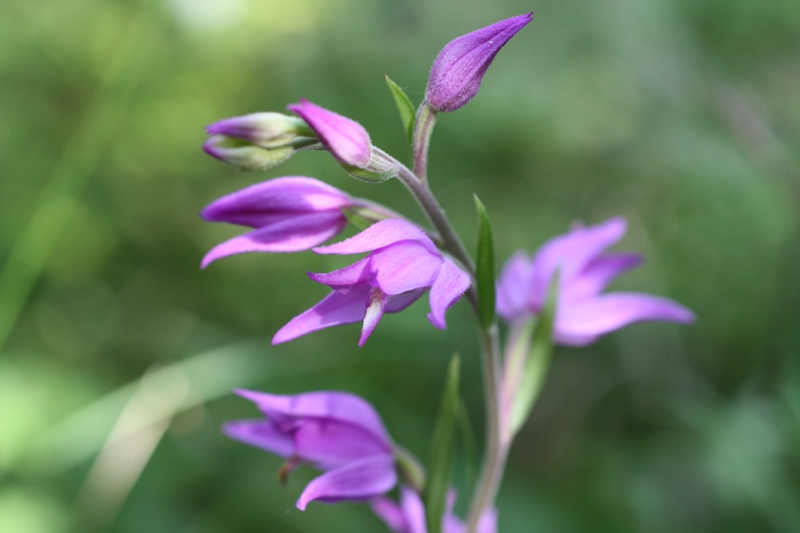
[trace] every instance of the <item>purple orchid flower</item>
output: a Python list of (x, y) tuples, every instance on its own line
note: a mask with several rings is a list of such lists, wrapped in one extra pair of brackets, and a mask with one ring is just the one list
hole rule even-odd
[(222, 431), (229, 437), (270, 452), (287, 459), (287, 463), (281, 470), (282, 477), (303, 462), (326, 472), (310, 482), (297, 501), (297, 507), (303, 511), (311, 500), (332, 503), (346, 500), (361, 501), (372, 499), (391, 490), (397, 482), (394, 458), (394, 445), (379, 416), (372, 406), (360, 397), (342, 392), (315, 392), (290, 396), (275, 395), (245, 390), (236, 390), (237, 394), (255, 403), (266, 419), (242, 420), (225, 423)]
[(505, 265), (498, 282), (497, 311), (510, 324), (537, 314), (543, 307), (550, 282), (557, 269), (560, 273), (554, 335), (556, 342), (566, 345), (581, 346), (592, 343), (602, 335), (621, 328), (633, 322), (659, 320), (689, 324), (694, 321), (695, 316), (689, 309), (669, 299), (638, 293), (601, 293), (612, 280), (621, 274), (641, 264), (642, 258), (636, 254), (604, 253), (606, 249), (624, 236), (628, 225), (623, 218), (614, 218), (595, 226), (574, 228), (568, 233), (550, 240), (531, 258), (519, 251)]
[[(424, 505), (417, 492), (403, 485), (400, 490), (400, 505), (384, 497), (379, 497), (371, 501), (372, 511), (395, 533), (427, 533)], [(456, 499), (455, 491), (451, 490), (448, 494), (446, 511), (442, 519), (442, 533), (466, 533), (466, 525), (452, 512)], [(496, 509), (492, 508), (484, 512), (479, 522), (477, 530), (478, 533), (497, 533), (497, 514)]]
[(532, 12), (501, 21), (457, 38), (450, 42), (440, 51), (433, 64), (426, 91), (426, 100), (432, 109), (443, 112), (452, 112), (467, 104), (478, 92), (484, 75), (499, 50), (519, 31), (532, 20)]
[(372, 151), (372, 146), (368, 133), (359, 123), (305, 100), (301, 99), (300, 104), (292, 104), (286, 107), (303, 119), (314, 132), (324, 147), (342, 164), (358, 168), (366, 168), (370, 162)]
[(446, 329), (445, 311), (457, 301), (470, 285), (470, 277), (449, 259), (443, 257), (432, 241), (422, 230), (402, 219), (389, 219), (377, 223), (353, 237), (342, 242), (313, 249), (318, 254), (352, 254), (372, 252), (369, 256), (345, 268), (329, 273), (318, 274), (308, 273), (312, 280), (328, 285), (334, 290), (316, 305), (293, 319), (277, 332), (272, 340), (273, 344), (285, 342), (319, 329), (364, 321), (359, 346), (363, 346), (384, 313), (398, 312), (411, 305), (429, 288), (431, 313), (427, 317), (436, 328)]
[(202, 211), (201, 216), (208, 221), (233, 223), (254, 228), (252, 231), (219, 244), (206, 254), (202, 262), (202, 268), (221, 257), (248, 252), (291, 252), (309, 249), (340, 233), (347, 226), (347, 219), (341, 210), (351, 205), (351, 199), (346, 193), (317, 180), (306, 177), (282, 177), (253, 185), (223, 197), (210, 204)]

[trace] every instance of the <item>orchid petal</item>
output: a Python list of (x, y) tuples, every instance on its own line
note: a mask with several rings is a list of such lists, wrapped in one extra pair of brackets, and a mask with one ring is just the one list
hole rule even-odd
[(327, 285), (335, 289), (341, 289), (365, 282), (372, 274), (369, 268), (371, 259), (367, 257), (353, 264), (329, 273), (308, 273), (309, 277), (314, 281)]
[(562, 286), (560, 297), (562, 305), (571, 300), (594, 297), (604, 290), (613, 279), (627, 271), (642, 264), (643, 258), (637, 254), (605, 254), (594, 259), (586, 266), (582, 272), (575, 276), (569, 284)]
[(431, 311), (428, 315), (429, 321), (436, 327), (440, 329), (446, 329), (445, 314), (446, 310), (456, 302), (470, 286), (471, 280), (470, 276), (459, 268), (450, 259), (444, 259), (439, 274), (432, 285), (429, 298), (430, 302)]
[(372, 511), (395, 533), (407, 533), (405, 524), (406, 524), (403, 513), (398, 505), (387, 498), (381, 497), (372, 500), (370, 504)]
[(389, 296), (385, 310), (386, 313), (395, 313), (403, 310), (418, 300), (425, 292), (426, 288), (415, 289), (401, 294)]
[(565, 345), (564, 339), (571, 337), (595, 337), (623, 327), (634, 322), (655, 320), (676, 322), (689, 324), (695, 320), (695, 316), (689, 309), (668, 299), (644, 294), (632, 293), (611, 293), (558, 308), (555, 329), (560, 342)]
[(401, 499), (400, 504), (406, 523), (406, 528), (405, 533), (427, 533), (427, 528), (425, 516), (425, 509), (422, 501), (419, 495), (412, 489), (403, 485), (401, 488)]
[(428, 248), (416, 241), (402, 241), (386, 247), (370, 255), (371, 267), (375, 277), (374, 282), (386, 294), (395, 295), (419, 288), (431, 286), (434, 282), (442, 264), (442, 258), (440, 254), (431, 252)]
[(619, 217), (615, 217), (595, 226), (575, 228), (567, 234), (553, 239), (544, 244), (536, 254), (533, 261), (529, 307), (538, 310), (542, 305), (551, 279), (557, 268), (560, 268), (560, 282), (562, 287), (568, 285), (576, 275), (580, 273), (587, 265), (608, 247), (619, 240), (624, 236), (627, 226), (625, 219)]
[(275, 216), (283, 217), (288, 214), (298, 214), (325, 211), (336, 211), (349, 204), (349, 195), (316, 179), (299, 176), (301, 177), (282, 177), (255, 184), (220, 198), (210, 204), (202, 211), (201, 216), (208, 221), (225, 222), (257, 228), (275, 222)]
[(520, 314), (534, 312), (526, 307), (529, 299), (532, 259), (525, 253), (519, 250), (505, 264), (498, 281), (497, 286), (496, 306), (499, 314), (505, 319), (510, 321)]
[(258, 420), (242, 420), (230, 422), (224, 424), (222, 430), (225, 435), (239, 441), (265, 450), (285, 458), (291, 457), (294, 453), (294, 444), (290, 436), (277, 429), (271, 421)]
[(276, 333), (272, 340), (272, 344), (279, 344), (296, 338), (311, 332), (334, 326), (359, 322), (364, 318), (369, 290), (369, 285), (356, 285), (351, 288), (335, 290), (314, 306), (291, 320)]
[(378, 288), (373, 287), (370, 292), (369, 301), (364, 317), (361, 336), (358, 345), (363, 346), (370, 335), (371, 335), (384, 313), (386, 302), (386, 294)]
[(311, 481), (304, 490), (297, 502), (298, 509), (305, 510), (309, 502), (316, 500), (331, 503), (346, 500), (366, 500), (384, 494), (393, 488), (397, 482), (397, 476), (394, 465), (394, 458), (390, 455), (378, 455), (350, 463), (334, 470), (329, 471)]
[(212, 248), (204, 257), (201, 263), (202, 268), (223, 257), (250, 252), (293, 252), (307, 250), (331, 238), (341, 232), (347, 224), (347, 219), (338, 211), (330, 211), (283, 217), (280, 221), (274, 222), (261, 228), (228, 240)]
[(354, 236), (341, 242), (326, 246), (314, 248), (315, 252), (321, 254), (356, 254), (376, 250), (400, 241), (409, 240), (419, 241), (432, 251), (436, 249), (429, 237), (421, 230), (409, 222), (401, 219), (387, 219), (374, 224), (365, 230)]
[(324, 419), (363, 428), (371, 433), (377, 439), (386, 443), (386, 449), (391, 449), (391, 439), (380, 417), (372, 405), (358, 396), (349, 393), (334, 391), (322, 391), (293, 395), (277, 395), (243, 389), (236, 389), (236, 394), (254, 402), (267, 417), (286, 417), (299, 419), (306, 418)]

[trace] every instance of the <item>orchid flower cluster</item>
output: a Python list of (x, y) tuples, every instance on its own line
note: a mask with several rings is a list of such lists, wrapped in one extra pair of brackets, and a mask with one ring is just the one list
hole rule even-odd
[[(466, 523), (454, 514), (455, 493), (450, 483), (454, 419), (459, 392), (457, 363), (451, 364), (431, 455), (434, 460), (424, 467), (411, 453), (394, 443), (377, 412), (366, 400), (345, 392), (311, 392), (288, 396), (241, 390), (236, 393), (255, 404), (264, 418), (229, 422), (222, 429), (227, 436), (284, 458), (280, 479), (304, 463), (323, 472), (300, 495), (296, 506), (303, 511), (310, 502), (365, 501), (390, 530), (400, 533), (496, 533), (498, 517), (494, 501), (501, 481), (509, 448), (535, 403), (555, 344), (583, 346), (610, 332), (637, 321), (654, 320), (689, 323), (695, 319), (691, 311), (671, 300), (639, 293), (602, 293), (613, 279), (642, 262), (638, 255), (606, 251), (626, 234), (626, 220), (617, 217), (594, 226), (575, 225), (568, 233), (550, 240), (533, 256), (518, 251), (495, 278), (491, 227), (485, 209), (478, 199), (479, 235), (475, 260), (471, 257), (428, 186), (427, 165), (429, 143), (437, 115), (456, 111), (475, 98), (487, 70), (499, 50), (533, 18), (524, 13), (457, 38), (445, 46), (434, 61), (422, 104), (415, 110), (405, 92), (387, 78), (412, 148), (413, 160), (409, 167), (372, 144), (366, 129), (355, 121), (303, 99), (287, 107), (294, 115), (266, 111), (225, 119), (209, 126), (205, 152), (242, 170), (265, 170), (278, 165), (301, 150), (325, 150), (355, 179), (379, 183), (398, 178), (417, 201), (432, 227), (423, 227), (383, 205), (356, 197), (311, 177), (287, 176), (255, 184), (216, 200), (202, 211), (203, 219), (246, 226), (250, 230), (215, 247), (203, 258), (202, 267), (229, 255), (252, 252), (295, 252), (310, 249), (319, 254), (365, 255), (347, 267), (327, 273), (308, 273), (312, 281), (329, 286), (330, 294), (289, 321), (273, 337), (273, 345), (340, 324), (363, 323), (358, 345), (364, 346), (385, 313), (399, 313), (427, 293), (430, 324), (445, 330), (447, 310), (465, 295), (476, 313), (483, 361), (487, 429), (482, 472), (472, 492)], [(342, 232), (351, 221), (367, 228), (350, 238), (333, 244), (322, 245)], [(501, 344), (498, 321), (504, 322), (507, 340)]]

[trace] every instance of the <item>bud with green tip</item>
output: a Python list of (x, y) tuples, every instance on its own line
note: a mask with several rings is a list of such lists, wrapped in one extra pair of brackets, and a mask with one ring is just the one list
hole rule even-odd
[(279, 148), (295, 144), (300, 140), (313, 138), (314, 134), (302, 120), (296, 117), (273, 112), (259, 112), (251, 114), (224, 119), (208, 126), (205, 130), (211, 135), (222, 135), (239, 139), (269, 149)]
[(204, 151), (213, 157), (233, 166), (246, 170), (264, 170), (274, 167), (290, 158), (297, 149), (316, 143), (313, 131), (299, 118), (272, 112), (260, 112), (242, 116), (223, 119), (205, 128), (210, 137), (203, 145)]

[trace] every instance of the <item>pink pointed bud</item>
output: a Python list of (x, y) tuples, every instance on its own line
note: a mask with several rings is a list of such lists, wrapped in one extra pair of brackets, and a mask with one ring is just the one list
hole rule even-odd
[(426, 93), (426, 99), (431, 108), (436, 111), (447, 112), (455, 111), (470, 101), (478, 92), (483, 76), (497, 53), (515, 34), (532, 20), (532, 12), (501, 21), (457, 38), (446, 45), (441, 51), (433, 63)]
[(359, 123), (314, 104), (302, 98), (300, 103), (288, 105), (288, 109), (300, 116), (314, 132), (323, 146), (342, 164), (362, 169), (369, 165), (372, 153), (372, 147), (368, 133)]
[(211, 135), (222, 135), (242, 140), (264, 148), (271, 149), (283, 147), (295, 143), (299, 140), (311, 138), (314, 134), (302, 120), (296, 117), (273, 112), (259, 112), (241, 116), (223, 119), (207, 127), (206, 131)]

